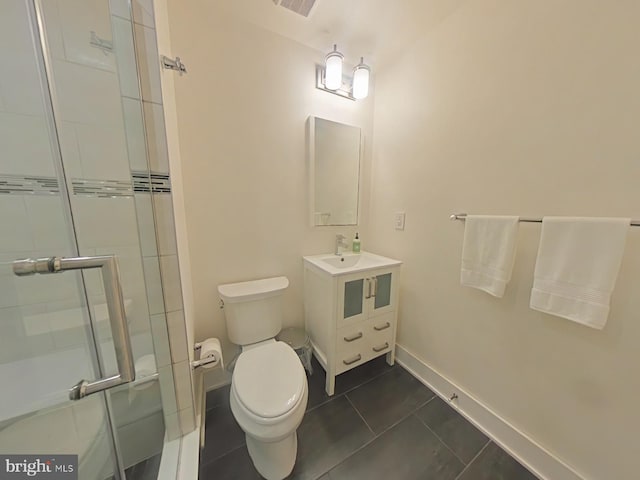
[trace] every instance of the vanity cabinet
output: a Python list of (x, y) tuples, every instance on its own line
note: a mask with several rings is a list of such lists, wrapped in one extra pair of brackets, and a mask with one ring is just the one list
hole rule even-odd
[(360, 271), (331, 274), (305, 258), (304, 276), (305, 326), (311, 340), (314, 354), (326, 372), (326, 390), (328, 395), (333, 395), (336, 376), (379, 356), (386, 355), (387, 364), (393, 365), (395, 354), (398, 288), (401, 262), (388, 260), (397, 264)]

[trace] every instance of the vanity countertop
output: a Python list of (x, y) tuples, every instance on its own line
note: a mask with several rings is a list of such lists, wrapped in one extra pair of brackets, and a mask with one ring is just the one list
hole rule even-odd
[(333, 253), (307, 256), (303, 257), (304, 261), (309, 263), (326, 273), (333, 276), (355, 273), (381, 268), (397, 266), (402, 264), (401, 261), (363, 251), (359, 253), (352, 253), (346, 252), (341, 255), (331, 254)]

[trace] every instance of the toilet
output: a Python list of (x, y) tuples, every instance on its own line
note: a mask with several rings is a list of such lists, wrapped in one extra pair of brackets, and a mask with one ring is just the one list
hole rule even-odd
[(239, 283), (220, 285), (218, 291), (224, 306), (228, 335), (231, 342), (241, 346), (242, 351), (237, 359), (233, 373), (230, 400), (232, 413), (245, 434), (247, 447), (256, 470), (268, 480), (281, 480), (290, 474), (294, 467), (297, 451), (297, 438), (296, 431), (305, 413), (308, 395), (306, 373), (295, 351), (284, 342), (276, 341), (275, 336), (281, 331), (282, 311), (282, 294), (289, 284), (287, 277), (277, 277)]

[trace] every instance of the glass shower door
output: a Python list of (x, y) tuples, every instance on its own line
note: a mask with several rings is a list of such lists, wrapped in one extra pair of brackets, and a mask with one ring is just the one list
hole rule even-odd
[[(128, 1), (121, 0), (2, 0), (0, 7), (0, 54), (4, 60), (0, 82), (0, 454), (78, 454), (80, 479), (136, 478), (148, 461), (157, 472), (164, 434), (163, 401), (176, 403), (171, 376), (160, 389), (158, 369), (165, 364), (169, 349), (165, 333), (157, 344), (151, 334), (151, 313), (158, 318), (154, 331), (165, 329), (160, 283), (149, 285), (139, 225), (154, 218), (141, 218), (136, 206), (132, 177), (148, 172), (137, 74)], [(16, 259), (53, 257), (114, 256), (118, 259), (123, 297), (122, 305), (137, 375), (136, 380), (76, 401), (69, 400), (69, 390), (82, 379), (90, 381), (116, 375), (120, 369), (118, 345), (100, 269), (68, 271), (49, 275), (16, 276), (12, 270)]]
[[(37, 9), (42, 29), (48, 79), (78, 251), (83, 256), (114, 255), (118, 257), (128, 327), (138, 376), (135, 383), (110, 389), (107, 393), (111, 424), (124, 469), (139, 466), (128, 473), (128, 479), (149, 468), (158, 470), (165, 432), (163, 405), (176, 405), (168, 357), (169, 350), (157, 259), (147, 257), (156, 242), (153, 227), (153, 214), (149, 195), (139, 193), (150, 186), (142, 107), (130, 7), (130, 2), (123, 0), (33, 0)], [(98, 356), (106, 376), (117, 371), (117, 365), (99, 272), (89, 271), (84, 273), (87, 303), (94, 320), (94, 333), (98, 346)], [(163, 346), (153, 341), (151, 323), (153, 314), (155, 332), (164, 333)]]
[(81, 379), (93, 380), (102, 377), (86, 295), (86, 286), (81, 271), (71, 271), (61, 274), (17, 277), (12, 266), (16, 259), (56, 256), (73, 257), (78, 255), (47, 87), (43, 61), (33, 21), (35, 12), (32, 5), (22, 0), (4, 0), (0, 17), (0, 55), (6, 63), (0, 78), (0, 258), (0, 435), (0, 455), (48, 455), (41, 460), (56, 462), (55, 455), (66, 454), (78, 455), (79, 478), (102, 480), (116, 474), (118, 469), (104, 393), (75, 401), (69, 399), (69, 389)]

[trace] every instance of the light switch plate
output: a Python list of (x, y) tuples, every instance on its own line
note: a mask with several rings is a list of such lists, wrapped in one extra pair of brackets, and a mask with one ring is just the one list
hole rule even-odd
[(394, 225), (396, 230), (404, 230), (405, 226), (405, 212), (396, 212), (394, 216)]

